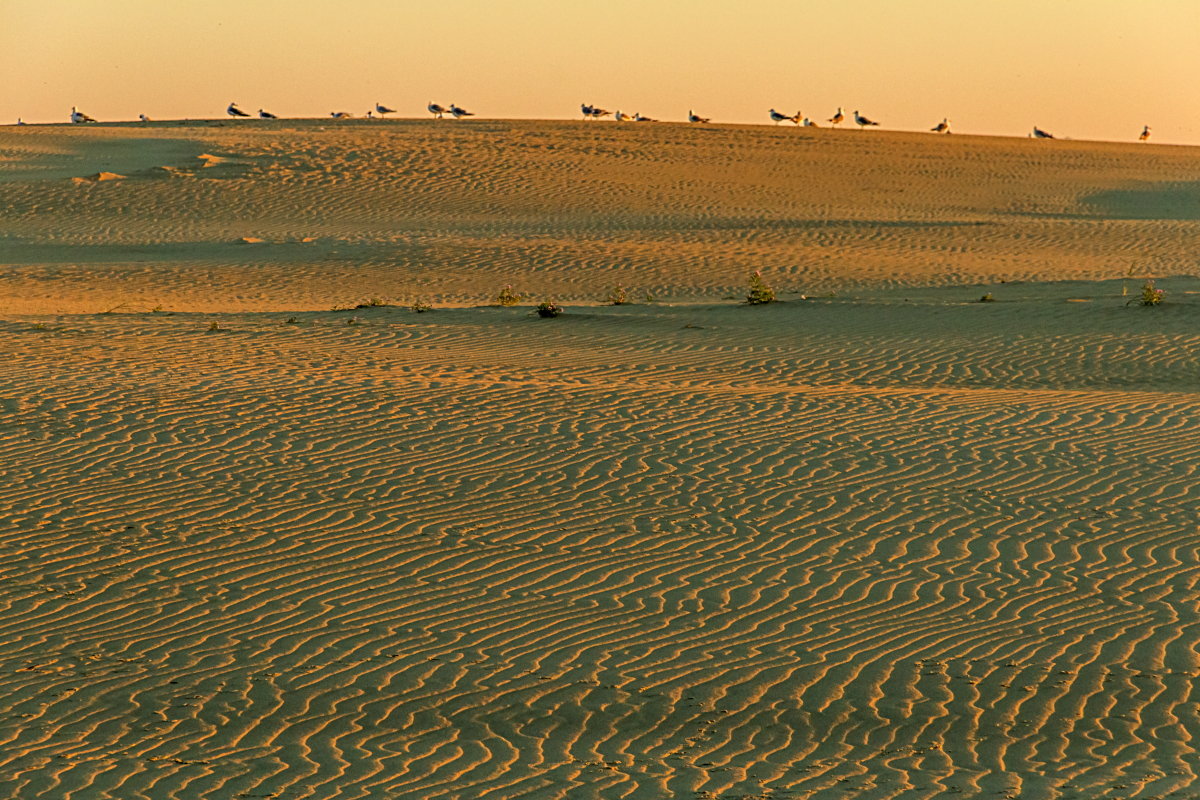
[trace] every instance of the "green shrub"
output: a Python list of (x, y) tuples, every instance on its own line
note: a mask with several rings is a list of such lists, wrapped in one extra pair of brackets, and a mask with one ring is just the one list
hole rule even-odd
[(750, 275), (749, 282), (749, 290), (745, 300), (746, 304), (751, 305), (767, 304), (775, 301), (776, 299), (774, 290), (766, 284), (762, 277), (760, 272), (757, 270)]

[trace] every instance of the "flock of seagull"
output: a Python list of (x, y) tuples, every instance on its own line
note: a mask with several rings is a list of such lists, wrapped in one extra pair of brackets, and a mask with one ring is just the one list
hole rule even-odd
[[(619, 110), (610, 111), (588, 103), (582, 103), (580, 109), (584, 119), (597, 120), (610, 115), (615, 121), (654, 122), (658, 120), (636, 113), (630, 116)], [(768, 118), (776, 124), (787, 121), (803, 127), (820, 127), (817, 123), (799, 111), (792, 115), (784, 114), (771, 107), (768, 111)], [(431, 101), (426, 108), (435, 118), (442, 119), (447, 114), (456, 119), (475, 115), (453, 103), (446, 107)], [(367, 110), (366, 118), (382, 118), (397, 111), (376, 101), (374, 109)], [(70, 116), (71, 123), (93, 123), (97, 121), (73, 106)], [(861, 130), (880, 123), (865, 117), (856, 109), (853, 113), (853, 120)], [(248, 118), (253, 116), (239, 108), (236, 102), (231, 102), (225, 111), (231, 118)], [(689, 109), (686, 121), (693, 124), (711, 123), (711, 118), (698, 116), (693, 110)], [(1054, 135), (1034, 125), (1030, 138), (1039, 139), (1055, 139)], [(847, 118), (840, 106), (834, 115), (826, 120), (835, 128)], [(951, 134), (949, 119), (943, 118), (931, 131), (943, 134)], [(257, 114), (258, 118), (269, 120), (278, 119), (277, 115), (260, 108)], [(330, 114), (333, 119), (353, 119), (353, 114), (343, 111), (337, 111)], [(1150, 128), (1147, 124), (1138, 138), (1140, 142), (1150, 138)], [(141, 122), (151, 122), (150, 118), (144, 114), (138, 114)], [(17, 125), (26, 124), (18, 117)]]

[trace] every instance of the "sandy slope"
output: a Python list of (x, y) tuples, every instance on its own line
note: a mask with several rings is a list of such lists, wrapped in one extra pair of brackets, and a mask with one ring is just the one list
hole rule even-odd
[[(1119, 281), (1002, 284), (1000, 278), (1111, 275), (1116, 253), (1152, 254), (1175, 273), (1194, 272), (1196, 221), (1186, 217), (1197, 161), (1188, 150), (819, 131), (638, 129), (620, 156), (615, 125), (491, 123), (455, 128), (403, 123), (376, 127), (79, 129), (2, 133), (3, 254), (0, 389), (0, 796), (18, 798), (688, 798), (1193, 797), (1199, 795), (1200, 561), (1196, 476), (1200, 467), (1200, 280), (1166, 278), (1167, 306), (1125, 307)], [(753, 308), (728, 303), (574, 308), (558, 320), (538, 320), (524, 308), (327, 310), (336, 300), (414, 291), (478, 300), (503, 282), (591, 297), (626, 270), (660, 277), (633, 285), (691, 297), (728, 293), (757, 252), (785, 258), (832, 250), (780, 283), (841, 285), (840, 295)], [(168, 312), (88, 314), (115, 297)], [(939, 193), (955, 171), (975, 176), (951, 197)], [(455, 166), (439, 159), (467, 147), (477, 160)], [(648, 167), (639, 155), (655, 141), (665, 155)], [(338, 259), (303, 256), (306, 247), (340, 249)], [(894, 199), (855, 202), (872, 185)], [(126, 179), (72, 184), (104, 170)], [(351, 157), (367, 138), (383, 155)], [(197, 168), (197, 152), (228, 159)]]
[[(617, 282), (662, 298), (721, 298), (740, 285), (748, 269), (764, 269), (779, 286), (811, 294), (858, 286), (1118, 277), (1133, 267), (1159, 274), (1191, 273), (1197, 261), (1195, 223), (1200, 216), (1200, 159), (1193, 148), (828, 130), (552, 122), (361, 121), (345, 123), (301, 122), (0, 129), (0, 301), (13, 312), (100, 310), (111, 307), (229, 310), (324, 309), (368, 297), (472, 304), (488, 300), (504, 285), (574, 301), (598, 300)], [(103, 170), (128, 177), (101, 183), (71, 182)]]

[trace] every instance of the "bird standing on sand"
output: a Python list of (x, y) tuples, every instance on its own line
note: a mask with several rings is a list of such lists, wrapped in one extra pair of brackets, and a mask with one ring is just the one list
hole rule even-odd
[(827, 121), (831, 123), (835, 127), (839, 124), (844, 120), (844, 115), (842, 107), (839, 107), (836, 114)]
[(349, 119), (354, 115), (348, 112), (341, 111), (339, 112), (331, 112), (331, 118), (340, 120)]
[(1050, 133), (1041, 129), (1036, 126), (1033, 127), (1032, 137), (1038, 139), (1054, 139), (1055, 137)]
[(231, 102), (227, 108), (227, 114), (232, 117), (248, 117), (251, 115), (238, 108), (235, 102)]
[(688, 123), (699, 123), (703, 124), (711, 122), (711, 118), (707, 118), (701, 117), (695, 114), (693, 110), (689, 109), (688, 116)]
[(16, 122), (16, 125), (21, 126), (23, 126), (27, 124), (19, 117)]
[(868, 126), (878, 126), (880, 123), (871, 120), (861, 115), (858, 110), (854, 110), (854, 117), (855, 123), (859, 126), (861, 130)]
[(799, 124), (801, 117), (799, 110), (794, 116), (790, 116), (777, 111), (773, 108), (770, 108), (768, 113), (770, 118), (777, 126), (779, 122), (786, 121), (791, 121), (796, 124)]
[(473, 116), (473, 113), (459, 107), (452, 103), (447, 110), (456, 120), (466, 116)]
[(433, 102), (429, 102), (426, 109), (438, 119), (442, 119), (446, 109), (439, 104)]
[(658, 120), (641, 115), (640, 112), (635, 112), (635, 114), (633, 117), (633, 121), (638, 122), (654, 122)]
[(148, 123), (152, 121), (148, 116), (143, 113), (139, 114), (139, 120), (144, 123)]
[(384, 117), (388, 113), (394, 113), (396, 109), (392, 109), (381, 104), (377, 101), (375, 105), (375, 111), (379, 113), (380, 117)]
[(940, 123), (930, 130), (933, 132), (950, 134), (950, 126), (947, 118), (944, 118)]
[(70, 117), (71, 122), (76, 124), (92, 122), (93, 123), (97, 120), (79, 111), (73, 105)]
[(612, 114), (611, 112), (602, 108), (593, 106), (590, 112), (592, 119), (599, 119), (604, 116)]
[(1139, 136), (1139, 141), (1145, 141), (1149, 139), (1150, 135), (1150, 127), (1145, 125), (1142, 132)]
[(586, 120), (591, 118), (592, 112), (594, 107), (591, 104), (581, 103), (580, 108), (582, 116)]
[(259, 118), (264, 119), (277, 119), (276, 115), (270, 112), (264, 110), (260, 108), (258, 111)]
[(631, 120), (630, 116), (625, 114), (618, 109), (614, 114), (614, 121), (620, 122)]

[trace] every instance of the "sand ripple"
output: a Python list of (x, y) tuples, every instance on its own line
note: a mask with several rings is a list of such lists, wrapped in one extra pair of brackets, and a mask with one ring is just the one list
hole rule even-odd
[(603, 797), (1160, 797), (1196, 786), (1197, 579), (1195, 478), (1200, 450), (1193, 315), (1032, 299), (984, 306), (900, 300), (826, 301), (767, 308), (608, 308), (544, 323), (519, 310), (438, 311), (365, 310), (354, 327), (342, 315), (228, 316), (215, 333), (196, 315), (64, 317), (40, 330), (2, 322), (10, 347), (0, 368), (4, 526), (0, 570), (0, 790), (8, 797)]

